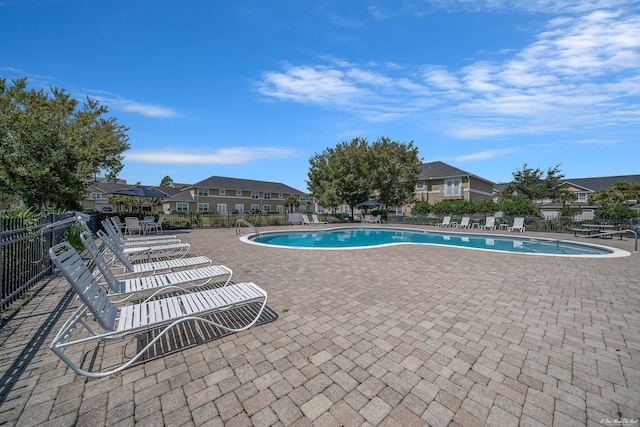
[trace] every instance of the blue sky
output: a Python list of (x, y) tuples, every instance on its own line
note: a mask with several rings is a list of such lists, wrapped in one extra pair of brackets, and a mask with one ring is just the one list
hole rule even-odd
[(364, 136), (371, 142), (383, 135), (399, 142), (414, 142), (423, 161), (441, 161), (495, 182), (508, 181), (523, 164), (544, 169), (558, 165), (567, 178), (640, 174), (640, 1), (622, 0), (401, 0), (312, 1), (308, 0), (179, 1), (155, 0), (0, 0), (0, 78), (28, 77), (31, 88), (65, 87), (76, 99), (97, 98), (121, 124), (129, 127), (130, 145), (120, 178), (155, 186), (168, 174), (175, 182), (194, 183), (213, 175), (281, 182), (305, 192), (309, 157), (341, 142)]

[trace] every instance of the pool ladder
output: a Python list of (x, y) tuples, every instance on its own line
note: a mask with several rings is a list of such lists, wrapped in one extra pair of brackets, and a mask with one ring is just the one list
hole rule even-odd
[(239, 236), (241, 232), (240, 231), (241, 226), (246, 226), (250, 227), (255, 231), (256, 237), (259, 236), (259, 229), (255, 226), (247, 221), (243, 219), (238, 219), (236, 222), (236, 236)]

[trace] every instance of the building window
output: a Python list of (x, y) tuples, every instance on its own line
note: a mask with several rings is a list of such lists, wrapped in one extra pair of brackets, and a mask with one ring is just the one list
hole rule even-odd
[(277, 207), (276, 205), (276, 209), (278, 213), (282, 214), (284, 211), (284, 207), (282, 205), (278, 205)]
[(299, 209), (301, 212), (305, 212), (307, 211), (307, 207), (303, 205), (304, 206), (300, 206)]
[(306, 202), (306, 197), (305, 195), (301, 195), (300, 197), (300, 201), (305, 202)]
[(263, 205), (263, 211), (267, 212), (271, 211), (271, 205)]
[(242, 196), (243, 194), (242, 195), (242, 190), (236, 190), (236, 196)]
[(189, 210), (189, 206), (188, 203), (184, 202), (177, 202), (176, 205), (176, 210), (179, 211), (187, 211)]
[(198, 188), (197, 191), (197, 195), (200, 196), (205, 196), (203, 197), (209, 196), (209, 189), (207, 188)]
[(223, 196), (226, 195), (226, 190), (224, 189), (219, 189), (219, 195)]
[(260, 197), (260, 193), (258, 192), (252, 191), (251, 194), (251, 198), (254, 199), (259, 199)]
[(279, 193), (278, 196), (279, 199), (283, 199), (284, 197), (283, 193)]
[(209, 203), (198, 203), (197, 206), (197, 210), (200, 211), (208, 211), (209, 209)]
[(94, 193), (92, 193), (92, 198), (98, 200), (102, 199), (102, 193), (98, 192)]
[(587, 193), (585, 192), (581, 192), (577, 193), (577, 202), (587, 202)]
[(217, 206), (217, 212), (220, 214), (226, 214), (227, 212), (227, 205), (224, 203), (218, 203)]
[(271, 199), (271, 193), (264, 193), (264, 194), (263, 198), (268, 200)]
[(244, 204), (236, 204), (234, 210), (239, 214), (244, 214)]
[(424, 189), (424, 181), (417, 181), (416, 185), (416, 189), (420, 190), (423, 189)]
[(454, 179), (446, 180), (445, 182), (444, 195), (447, 196), (460, 196), (461, 194), (461, 181), (458, 177), (458, 179)]
[(260, 209), (260, 205), (258, 204), (251, 204), (250, 207), (251, 211), (259, 211)]

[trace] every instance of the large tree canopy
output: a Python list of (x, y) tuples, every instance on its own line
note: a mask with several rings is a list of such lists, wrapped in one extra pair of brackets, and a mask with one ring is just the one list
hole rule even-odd
[(533, 201), (547, 199), (557, 199), (560, 191), (560, 180), (565, 176), (561, 173), (558, 164), (553, 168), (548, 168), (544, 177), (545, 172), (538, 168), (534, 169), (528, 167), (526, 163), (522, 166), (522, 170), (518, 170), (512, 174), (514, 179), (511, 183), (507, 184), (502, 192), (504, 198), (509, 198), (513, 195)]
[(114, 178), (123, 167), (121, 154), (129, 148), (127, 132), (128, 128), (118, 124), (116, 118), (104, 118), (109, 110), (90, 98), (78, 109), (78, 101), (71, 99), (64, 89), (51, 88), (51, 95), (41, 90), (27, 90), (27, 78), (15, 80), (8, 86), (6, 79), (0, 79), (0, 192), (20, 198), (26, 205), (40, 208), (44, 206), (62, 209), (79, 209), (86, 192), (86, 183), (96, 174), (103, 172), (110, 178)]
[(370, 145), (365, 138), (355, 138), (349, 142), (341, 142), (334, 148), (329, 148), (311, 158), (307, 184), (312, 196), (318, 199), (320, 204), (326, 207), (334, 208), (344, 203), (353, 209), (356, 205), (374, 197), (387, 206), (401, 205), (412, 200), (421, 163), (417, 149), (413, 147), (413, 142), (406, 144), (393, 141), (383, 136)]

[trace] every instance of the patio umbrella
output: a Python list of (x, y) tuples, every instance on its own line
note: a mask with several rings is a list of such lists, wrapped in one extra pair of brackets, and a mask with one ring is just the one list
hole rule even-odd
[(367, 201), (366, 201), (355, 206), (358, 207), (363, 207), (367, 208), (376, 206), (380, 206), (383, 204), (379, 202), (374, 200), (369, 200)]
[(139, 202), (139, 207), (141, 211), (142, 198), (158, 198), (163, 199), (168, 197), (165, 194), (159, 193), (142, 186), (138, 186), (136, 187), (123, 189), (114, 191), (108, 194), (110, 194), (137, 197)]

